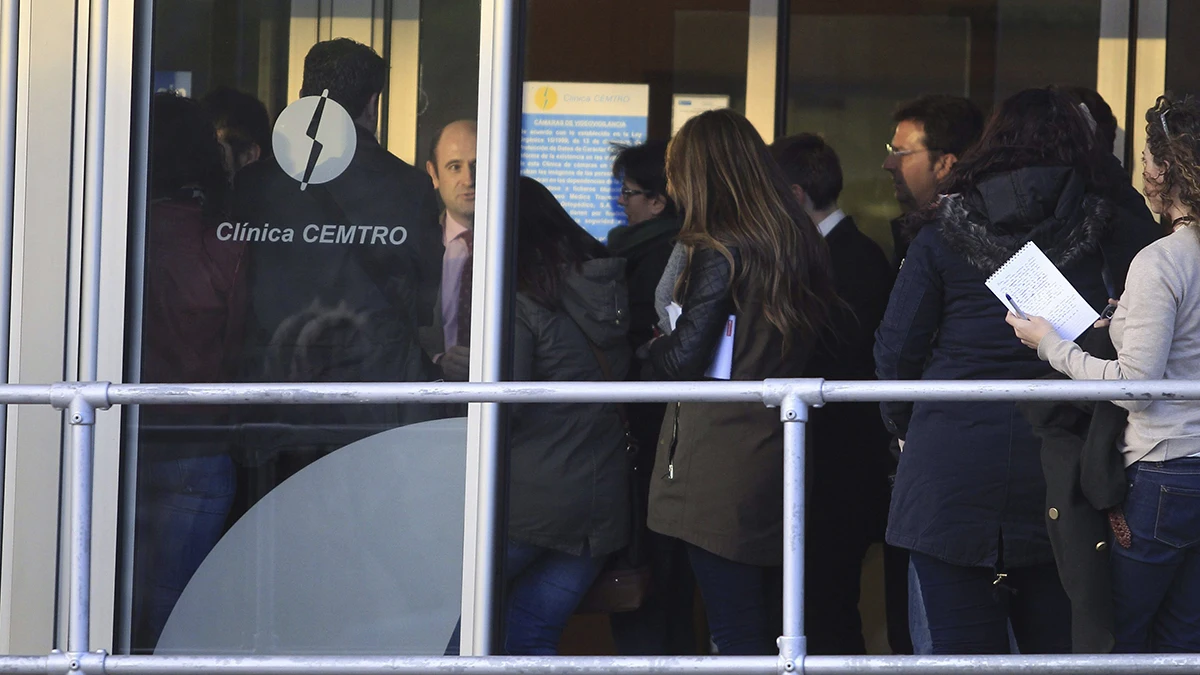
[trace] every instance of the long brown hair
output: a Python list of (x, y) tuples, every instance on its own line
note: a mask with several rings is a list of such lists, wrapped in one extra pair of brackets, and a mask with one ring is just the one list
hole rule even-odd
[[(783, 334), (785, 351), (797, 337), (815, 337), (826, 322), (830, 304), (835, 300), (827, 248), (822, 237), (795, 197), (783, 173), (754, 127), (739, 113), (726, 109), (709, 111), (689, 120), (671, 141), (667, 155), (668, 192), (685, 215), (679, 239), (689, 250), (689, 268), (692, 254), (697, 248), (712, 248), (731, 262), (733, 297), (740, 310), (743, 301), (761, 302), (765, 318)], [(735, 266), (731, 248), (737, 248), (741, 264)]]

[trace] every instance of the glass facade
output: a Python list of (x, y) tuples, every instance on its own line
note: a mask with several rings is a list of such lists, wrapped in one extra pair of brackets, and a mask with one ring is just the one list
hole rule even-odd
[[(130, 353), (145, 382), (416, 382), (465, 378), (470, 336), (473, 240), (479, 2), (238, 2), (155, 3), (148, 191), (140, 291), (140, 353)], [(351, 405), (218, 408), (143, 407), (125, 448), (125, 461), (137, 463), (129, 579), (129, 648), (136, 653), (443, 653), (459, 612), (466, 442), (464, 405)]]
[[(111, 0), (115, 33), (149, 54), (151, 81), (141, 90), (128, 62), (112, 64), (109, 128), (136, 127), (136, 109), (150, 105), (147, 148), (114, 133), (107, 150), (138, 170), (104, 197), (113, 204), (143, 193), (115, 244), (128, 292), (120, 328), (103, 337), (124, 346), (118, 370), (141, 382), (362, 382), (464, 379), (472, 346), (467, 329), (480, 298), (472, 298), (474, 189), (476, 146), (488, 138), (468, 123), (479, 110), (481, 22), (492, 3), (462, 0)], [(468, 427), (465, 405), (336, 406), (126, 409), (119, 440), (100, 438), (123, 471), (110, 471), (113, 526), (97, 530), (116, 561), (96, 575), (112, 596), (111, 646), (132, 653), (227, 653), (442, 654), (460, 614)], [(1173, 1), (1162, 32), (1144, 22), (1113, 31), (1105, 19), (1149, 2), (1000, 0), (792, 0), (786, 86), (766, 92), (753, 86), (756, 24), (773, 21), (780, 3), (757, 0), (526, 0), (521, 80), (545, 88), (585, 85), (640, 88), (630, 138), (668, 139), (690, 106), (727, 106), (744, 113), (780, 98), (786, 102), (786, 133), (818, 132), (839, 152), (847, 181), (841, 205), (887, 251), (892, 251), (889, 223), (899, 212), (882, 163), (896, 105), (926, 92), (966, 95), (986, 110), (1023, 86), (1123, 84), (1110, 103), (1122, 124), (1137, 125), (1161, 83), (1136, 82), (1133, 64), (1106, 59), (1097, 42), (1117, 40), (1131, 57), (1143, 42), (1166, 41), (1165, 90), (1192, 92), (1192, 3)], [(34, 324), (72, 327), (68, 298), (79, 295), (70, 207), (83, 191), (69, 184), (74, 155), (36, 154), (22, 166), (29, 184), (65, 182), (27, 197), (62, 227), (25, 238), (15, 327), (14, 372), (43, 382), (71, 369), (71, 342), (33, 356)], [(18, 412), (25, 430), (6, 449), (10, 509), (2, 593), (10, 591), (7, 633), (15, 649), (55, 635), (53, 621), (15, 627), (11, 619), (36, 600), (55, 601), (56, 546), (22, 546), (20, 534), (59, 523), (24, 491), (56, 492), (60, 468), (14, 461), (25, 446), (42, 451), (47, 435), (28, 441), (29, 429), (58, 422)], [(51, 101), (57, 128), (69, 128), (72, 91), (65, 39), (38, 45), (52, 2), (22, 3), (27, 67), (29, 111)], [(564, 653), (611, 653), (606, 618), (574, 617), (563, 639)], [(306, 86), (305, 59), (315, 45), (349, 37), (370, 51), (326, 55), (356, 61), (362, 68), (314, 68)], [(879, 579), (864, 577), (867, 644), (882, 652)], [(61, 276), (44, 304), (29, 290), (45, 285), (37, 273)], [(587, 207), (624, 215), (603, 193)], [(27, 119), (17, 134), (53, 135)], [(132, 20), (149, 6), (154, 18), (148, 31)], [(551, 188), (577, 219), (572, 193)], [(593, 172), (604, 173), (607, 155), (595, 154)]]
[(820, 132), (839, 154), (845, 179), (841, 208), (854, 215), (860, 228), (879, 242), (886, 252), (892, 250), (889, 222), (900, 214), (889, 176), (880, 168), (895, 125), (890, 113), (901, 104), (924, 94), (946, 94), (968, 97), (986, 112), (997, 102), (1023, 88), (1050, 84), (1096, 87), (1101, 0), (1044, 3), (1036, 0), (878, 2), (873, 0), (829, 2), (801, 0), (792, 3), (787, 100), (787, 133)]

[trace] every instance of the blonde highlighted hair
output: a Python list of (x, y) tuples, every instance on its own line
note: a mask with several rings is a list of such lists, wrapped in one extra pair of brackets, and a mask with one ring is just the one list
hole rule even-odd
[[(815, 337), (826, 322), (829, 310), (836, 297), (830, 272), (828, 254), (824, 240), (795, 197), (783, 173), (754, 127), (739, 113), (727, 109), (708, 111), (688, 121), (672, 140), (667, 151), (667, 190), (684, 215), (679, 241), (687, 247), (690, 256), (699, 247), (717, 251), (730, 261), (734, 301), (740, 310), (745, 302), (761, 303), (765, 318), (782, 334), (786, 350), (797, 340)], [(681, 294), (686, 272), (676, 287), (676, 296)], [(736, 247), (741, 265), (736, 265), (731, 251)]]

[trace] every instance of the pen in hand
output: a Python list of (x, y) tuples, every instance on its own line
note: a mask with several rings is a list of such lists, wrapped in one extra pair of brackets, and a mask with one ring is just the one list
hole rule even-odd
[(1024, 313), (1013, 299), (1010, 294), (1005, 294), (1005, 297), (1008, 301), (1013, 309), (1015, 313), (1020, 319), (1024, 320), (1028, 320), (1028, 316)]

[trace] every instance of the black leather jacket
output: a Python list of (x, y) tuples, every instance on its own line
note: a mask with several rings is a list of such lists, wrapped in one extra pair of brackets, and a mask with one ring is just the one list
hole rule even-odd
[[(674, 331), (670, 335), (655, 341), (650, 348), (651, 362), (659, 378), (670, 380), (696, 380), (702, 378), (711, 361), (714, 351), (728, 318), (736, 310), (731, 290), (732, 269), (728, 260), (720, 253), (711, 249), (697, 249), (693, 255), (685, 293), (686, 312), (679, 318)], [(736, 249), (731, 249), (736, 264), (741, 263)]]

